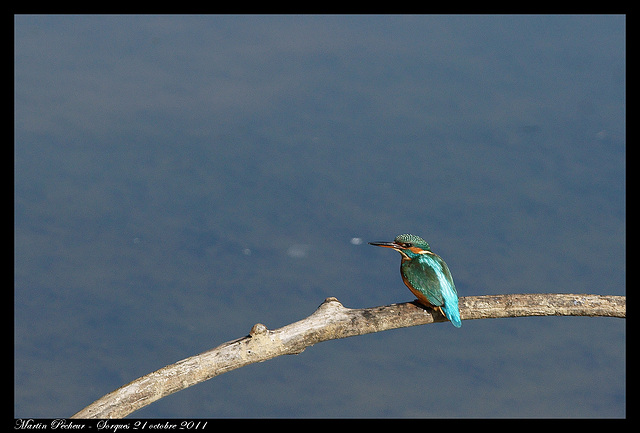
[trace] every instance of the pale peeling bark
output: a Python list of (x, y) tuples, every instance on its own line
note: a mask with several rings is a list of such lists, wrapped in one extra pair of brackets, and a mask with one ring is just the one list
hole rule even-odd
[[(262, 324), (255, 324), (247, 336), (223, 344), (213, 349), (170, 365), (144, 376), (106, 395), (72, 416), (72, 418), (121, 418), (163, 397), (232, 370), (254, 363), (268, 360), (281, 355), (301, 353), (306, 348), (320, 342), (392, 329), (447, 321), (439, 311), (422, 307), (415, 303), (403, 303), (363, 309), (347, 309), (335, 298), (327, 298), (312, 315), (302, 320), (275, 330), (269, 330)], [(626, 318), (626, 297), (582, 294), (510, 294), (502, 295), (463, 297), (459, 299), (462, 320), (532, 316), (597, 316)]]

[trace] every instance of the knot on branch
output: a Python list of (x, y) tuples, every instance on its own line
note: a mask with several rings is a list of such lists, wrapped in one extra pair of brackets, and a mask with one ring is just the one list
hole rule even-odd
[(269, 331), (268, 330), (266, 326), (260, 323), (256, 323), (251, 329), (249, 335), (252, 337), (260, 335), (265, 334)]
[(333, 297), (327, 297), (318, 308), (318, 310), (331, 308), (336, 309), (344, 308), (344, 306), (339, 302), (337, 298)]

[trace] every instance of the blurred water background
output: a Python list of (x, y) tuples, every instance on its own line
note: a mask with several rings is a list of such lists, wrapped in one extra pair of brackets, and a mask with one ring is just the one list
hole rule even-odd
[[(273, 329), (309, 316), (327, 296), (336, 296), (346, 307), (360, 308), (414, 300), (399, 278), (399, 254), (366, 244), (407, 232), (423, 236), (451, 268), (460, 296), (546, 292), (626, 295), (625, 139), (625, 16), (542, 16), (30, 16), (15, 17), (14, 270), (14, 417), (67, 417), (107, 393), (144, 374), (247, 334), (257, 321)], [(145, 417), (625, 417), (625, 320), (604, 318), (544, 317), (466, 321), (459, 330), (447, 323), (402, 329), (324, 343), (299, 354), (245, 367), (167, 397), (133, 414)]]

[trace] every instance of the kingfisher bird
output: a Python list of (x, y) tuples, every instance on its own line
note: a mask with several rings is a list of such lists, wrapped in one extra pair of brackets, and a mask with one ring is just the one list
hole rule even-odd
[(417, 298), (420, 303), (428, 307), (439, 309), (451, 322), (454, 326), (459, 328), (461, 324), (458, 302), (458, 295), (449, 268), (442, 258), (432, 252), (428, 243), (420, 237), (409, 234), (397, 235), (393, 242), (369, 242), (370, 245), (391, 248), (401, 253), (401, 275), (404, 283)]

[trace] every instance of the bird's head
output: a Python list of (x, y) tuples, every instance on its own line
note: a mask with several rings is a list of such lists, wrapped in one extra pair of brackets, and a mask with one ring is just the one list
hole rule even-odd
[(417, 256), (417, 255), (429, 253), (431, 252), (429, 244), (424, 240), (417, 236), (409, 234), (402, 234), (397, 236), (392, 242), (369, 242), (371, 245), (395, 249), (408, 259), (410, 259)]

